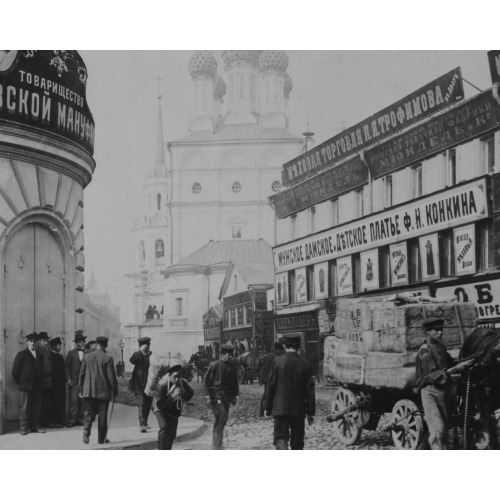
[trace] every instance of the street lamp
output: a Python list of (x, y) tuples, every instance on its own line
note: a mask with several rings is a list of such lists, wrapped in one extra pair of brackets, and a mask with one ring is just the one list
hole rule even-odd
[(121, 376), (123, 379), (125, 370), (124, 361), (124, 357), (123, 353), (125, 345), (123, 338), (122, 338), (119, 343), (121, 351), (121, 364), (122, 362)]

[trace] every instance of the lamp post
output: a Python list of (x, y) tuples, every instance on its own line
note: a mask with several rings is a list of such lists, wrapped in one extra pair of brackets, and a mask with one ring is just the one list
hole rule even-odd
[(123, 379), (125, 370), (124, 361), (124, 355), (123, 355), (125, 344), (124, 340), (122, 338), (119, 343), (121, 351), (121, 364), (122, 362), (121, 376)]

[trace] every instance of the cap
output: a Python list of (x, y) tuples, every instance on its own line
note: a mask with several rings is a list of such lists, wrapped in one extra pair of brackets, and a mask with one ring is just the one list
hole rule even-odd
[(138, 343), (139, 345), (150, 344), (151, 342), (151, 338), (149, 337), (143, 337), (138, 339)]
[(74, 342), (84, 341), (86, 338), (87, 337), (83, 335), (83, 331), (81, 330), (77, 330), (75, 333)]
[(29, 340), (38, 340), (38, 334), (35, 332), (29, 333), (31, 334), (26, 335), (26, 339)]
[(232, 344), (226, 343), (227, 344), (223, 344), (220, 346), (220, 350), (223, 351), (229, 352), (233, 352), (235, 348)]
[(49, 340), (49, 337), (47, 332), (39, 332), (38, 337), (39, 340)]
[(423, 321), (422, 326), (425, 330), (428, 330), (438, 328), (442, 328), (445, 321), (441, 318), (433, 317), (429, 317)]
[(296, 333), (284, 333), (282, 337), (282, 342), (286, 345), (300, 345), (301, 339), (301, 338), (300, 334)]
[(95, 340), (97, 344), (104, 346), (107, 346), (108, 344), (108, 338), (103, 336), (97, 336)]
[(180, 364), (170, 367), (167, 371), (167, 373), (170, 374), (180, 372), (182, 370), (182, 366)]
[(56, 337), (51, 339), (50, 338), (49, 342), (51, 346), (62, 344), (62, 341), (60, 337)]

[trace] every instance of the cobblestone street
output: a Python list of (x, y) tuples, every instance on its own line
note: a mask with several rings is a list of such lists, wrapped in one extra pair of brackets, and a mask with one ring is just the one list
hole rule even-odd
[[(255, 382), (254, 384), (240, 386), (240, 404), (238, 409), (231, 407), (228, 421), (224, 438), (224, 445), (226, 449), (237, 450), (273, 450), (272, 438), (273, 428), (273, 418), (259, 418), (259, 406), (264, 387)], [(317, 407), (315, 421), (311, 427), (306, 424), (306, 431), (305, 450), (317, 450), (356, 449), (369, 450), (394, 449), (390, 434), (379, 430), (373, 431), (364, 430), (358, 443), (354, 446), (347, 446), (340, 442), (336, 436), (332, 424), (326, 421), (326, 417), (329, 413), (333, 389), (320, 385), (316, 389)], [(197, 439), (175, 444), (173, 449), (211, 449), (213, 418), (211, 410), (206, 407), (204, 397), (201, 392), (202, 385), (192, 380), (191, 385), (195, 391), (195, 395), (191, 403), (185, 408), (183, 415), (204, 420), (207, 424), (207, 429), (203, 435)], [(126, 404), (135, 404), (135, 400), (126, 388), (127, 380), (120, 380), (120, 392), (117, 401)], [(388, 423), (389, 415), (385, 415), (380, 421), (378, 430)]]

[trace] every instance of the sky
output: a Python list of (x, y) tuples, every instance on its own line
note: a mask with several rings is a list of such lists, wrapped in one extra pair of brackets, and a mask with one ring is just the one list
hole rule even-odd
[[(131, 229), (141, 213), (142, 181), (154, 162), (158, 109), (158, 96), (160, 92), (165, 143), (188, 135), (188, 120), (191, 115), (193, 85), (187, 67), (193, 51), (85, 51), (81, 52), (88, 69), (87, 99), (96, 124), (95, 154), (96, 168), (92, 181), (85, 190), (85, 236), (86, 282), (94, 272), (99, 288), (112, 292), (123, 287), (125, 274), (134, 271), (134, 251)], [(293, 51), (287, 51), (289, 58), (288, 72), (293, 82), (288, 108), (290, 131), (299, 136), (308, 128), (315, 133), (316, 144), (323, 142), (345, 128), (352, 126), (460, 65), (463, 78), (483, 91), (491, 85), (486, 51)], [(464, 82), (465, 97), (475, 95), (479, 90)], [(221, 76), (225, 77), (219, 50), (215, 52)]]

